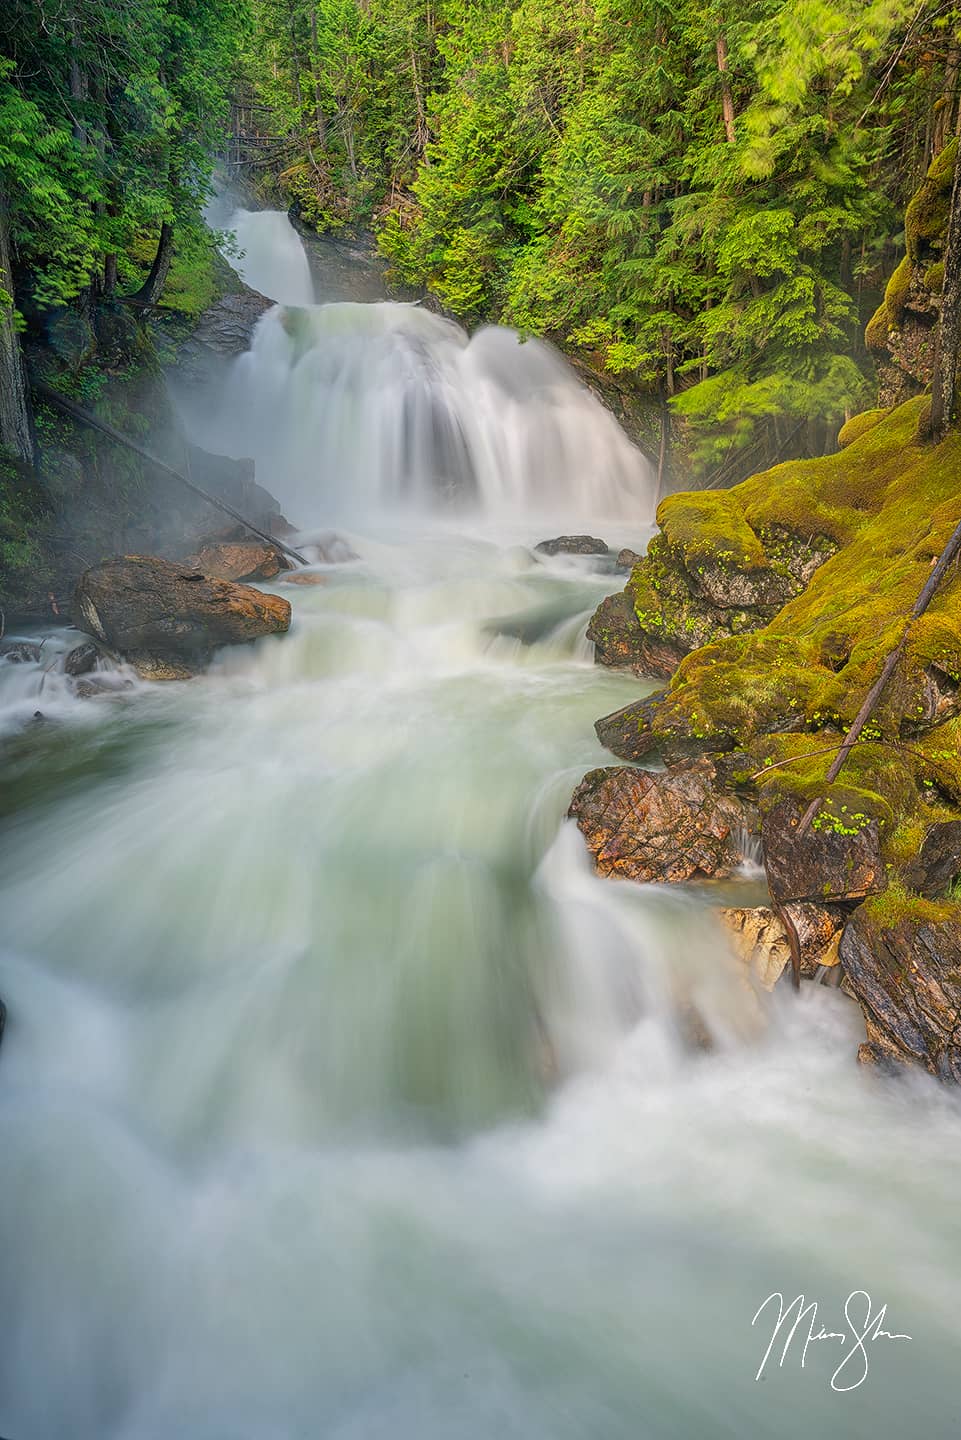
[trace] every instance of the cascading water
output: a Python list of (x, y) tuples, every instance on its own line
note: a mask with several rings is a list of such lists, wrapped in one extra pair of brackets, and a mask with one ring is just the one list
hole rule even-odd
[[(47, 645), (36, 662), (0, 663), (0, 712), (19, 725), (38, 708), (48, 717), (9, 743), (0, 990), (10, 1012), (0, 1057), (0, 1434), (11, 1440), (315, 1440), (640, 1440), (841, 1436), (955, 1433), (951, 1374), (961, 1335), (954, 1257), (961, 1123), (955, 1099), (919, 1080), (891, 1089), (856, 1071), (857, 1012), (835, 991), (761, 1002), (727, 961), (701, 892), (613, 884), (591, 875), (579, 833), (562, 819), (574, 781), (609, 758), (593, 740), (592, 719), (639, 694), (636, 680), (596, 670), (582, 648), (586, 615), (617, 581), (590, 561), (535, 561), (528, 544), (548, 533), (522, 514), (525, 496), (569, 529), (569, 504), (602, 496), (635, 544), (648, 516), (644, 487), (594, 491), (599, 464), (544, 495), (483, 400), (484, 425), (469, 431), (477, 510), (429, 519), (435, 472), (387, 453), (404, 426), (378, 409), (391, 400), (385, 317), (304, 312), (309, 343), (298, 361), (287, 351), (257, 425), (262, 478), (293, 501), (353, 487), (356, 516), (377, 497), (398, 503), (409, 475), (414, 516), (406, 528), (382, 509), (347, 535), (358, 559), (316, 569), (325, 584), (287, 589), (295, 614), (289, 637), (225, 654), (202, 682), (123, 689), (101, 702), (71, 699)], [(773, 1290), (820, 1300), (825, 1328), (839, 1330), (845, 1296), (862, 1288), (913, 1341), (872, 1345), (867, 1381), (847, 1396), (830, 1390), (837, 1341), (754, 1378), (766, 1344), (750, 1319)], [(407, 355), (412, 324), (452, 351), (451, 411), (467, 425), (466, 345), (431, 316), (399, 315)], [(340, 446), (310, 427), (338, 379), (325, 327), (345, 323), (352, 379), (337, 402)], [(477, 435), (516, 466), (508, 478), (478, 463)], [(691, 1015), (715, 1048), (692, 1050)], [(510, 424), (534, 425), (515, 392)], [(266, 333), (292, 341), (280, 311)], [(349, 413), (363, 464), (348, 454)]]
[(238, 207), (225, 222), (225, 229), (232, 238), (235, 252), (230, 258), (238, 273), (251, 288), (283, 305), (306, 306), (313, 304), (315, 297), (308, 259), (302, 243), (285, 213), (272, 211), (253, 211)]
[(653, 489), (649, 465), (594, 396), (577, 381), (562, 358), (538, 340), (522, 341), (512, 330), (487, 326), (469, 339), (458, 326), (416, 306), (385, 302), (377, 304), (339, 303), (300, 308), (276, 307), (259, 322), (250, 352), (237, 362), (220, 409), (201, 422), (204, 443), (232, 454), (253, 456), (290, 512), (307, 525), (344, 517), (356, 521), (388, 507), (431, 512), (442, 502), (504, 520), (543, 515), (573, 525), (612, 520), (644, 529), (653, 516)]

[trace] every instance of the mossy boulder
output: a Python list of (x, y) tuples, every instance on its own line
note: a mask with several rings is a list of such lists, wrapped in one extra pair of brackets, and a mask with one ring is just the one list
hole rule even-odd
[[(901, 634), (912, 605), (961, 515), (961, 433), (955, 431), (937, 448), (916, 443), (920, 398), (886, 415), (836, 456), (784, 465), (719, 497), (728, 516), (735, 504), (756, 535), (770, 533), (771, 512), (804, 505), (810, 530), (839, 547), (815, 572), (807, 585), (759, 629), (722, 635), (685, 657), (665, 690), (598, 722), (598, 734), (617, 756), (634, 759), (657, 750), (670, 762), (701, 754), (730, 753), (730, 783), (748, 786), (768, 802), (788, 796), (805, 806), (818, 799), (817, 825), (838, 833), (876, 822), (884, 863), (898, 869), (915, 861), (929, 827), (956, 819), (961, 799), (961, 576), (951, 571), (925, 615), (912, 628), (904, 657), (837, 783), (828, 792), (824, 778), (842, 737)], [(706, 513), (703, 495), (688, 511), (683, 557), (698, 553), (694, 515)]]
[(865, 343), (875, 358), (879, 379), (879, 398), (882, 405), (895, 405), (929, 388), (933, 371), (935, 330), (939, 316), (939, 297), (943, 280), (943, 254), (953, 174), (957, 153), (957, 140), (952, 140), (932, 161), (926, 177), (908, 205), (905, 218), (906, 253), (888, 281), (882, 302), (865, 329)]

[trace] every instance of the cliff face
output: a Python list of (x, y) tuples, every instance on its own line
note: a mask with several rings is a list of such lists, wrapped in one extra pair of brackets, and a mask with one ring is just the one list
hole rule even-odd
[[(44, 620), (66, 615), (79, 574), (107, 556), (132, 552), (179, 555), (202, 535), (224, 530), (225, 517), (133, 454), (68, 419), (49, 405), (38, 401), (33, 409), (37, 465), (0, 457), (0, 606), (8, 622)], [(146, 325), (129, 305), (104, 300), (90, 312), (69, 306), (36, 319), (23, 343), (27, 373), (90, 411), (179, 469), (189, 448), (190, 474), (197, 484), (234, 505), (267, 530), (277, 503), (253, 483), (253, 462), (227, 460), (187, 446), (169, 399), (163, 367), (173, 361), (197, 385), (217, 358), (227, 359), (245, 346), (254, 324), (269, 302), (247, 290), (218, 256), (195, 294), (184, 295), (174, 286), (171, 306), (155, 311)]]

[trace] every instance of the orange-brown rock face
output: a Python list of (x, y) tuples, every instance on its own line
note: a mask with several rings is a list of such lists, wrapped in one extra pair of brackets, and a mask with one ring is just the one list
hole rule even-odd
[(714, 773), (711, 764), (703, 762), (665, 774), (623, 767), (595, 770), (586, 775), (575, 791), (568, 814), (576, 820), (592, 854), (598, 874), (640, 881), (681, 882), (731, 874), (743, 860), (741, 837), (757, 824), (750, 807), (731, 795), (720, 794), (712, 788)]
[(85, 572), (78, 583), (74, 609), (76, 624), (131, 661), (146, 677), (177, 678), (202, 669), (216, 647), (246, 642), (287, 631), (290, 621), (290, 602), (247, 586), (206, 576), (186, 567), (153, 557), (129, 556), (106, 561)]
[(182, 563), (184, 569), (197, 571), (206, 576), (230, 581), (261, 580), (270, 580), (277, 576), (288, 564), (276, 549), (261, 541), (252, 540), (210, 544), (185, 559)]

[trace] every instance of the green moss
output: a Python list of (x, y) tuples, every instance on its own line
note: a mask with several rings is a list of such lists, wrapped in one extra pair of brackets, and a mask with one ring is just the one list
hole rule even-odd
[[(709, 545), (715, 547), (717, 516), (732, 515), (755, 534), (774, 519), (832, 535), (842, 547), (816, 571), (807, 588), (781, 608), (765, 628), (720, 638), (686, 656), (653, 718), (654, 735), (665, 749), (693, 741), (706, 749), (746, 749), (761, 770), (766, 760), (791, 761), (757, 780), (760, 788), (804, 800), (822, 796), (821, 825), (847, 834), (873, 819), (880, 823), (884, 854), (893, 865), (911, 860), (932, 820), (951, 817), (961, 797), (961, 719), (927, 728), (931, 667), (943, 673), (948, 687), (961, 683), (961, 576), (952, 574), (912, 630), (906, 654), (862, 738), (847, 762), (840, 781), (826, 793), (826, 774), (841, 740), (903, 631), (907, 615), (957, 522), (961, 503), (961, 432), (955, 431), (937, 448), (914, 444), (920, 398), (874, 420), (837, 455), (781, 466), (724, 494), (726, 505), (710, 510), (707, 494), (697, 511), (683, 496), (685, 559), (705, 552), (692, 533), (697, 514), (710, 516)], [(635, 570), (637, 596), (648, 582), (641, 565)]]
[(930, 292), (936, 294), (941, 292), (943, 284), (944, 272), (944, 261), (937, 261), (928, 268), (923, 277), (923, 283)]
[(877, 424), (890, 412), (886, 409), (872, 409), (853, 416), (842, 426), (837, 438), (839, 447), (843, 449), (854, 442)]
[(865, 901), (860, 911), (877, 931), (887, 931), (906, 921), (913, 925), (953, 923), (961, 923), (961, 905), (954, 898), (936, 901), (925, 898), (910, 890), (899, 879), (894, 879), (883, 893), (872, 897)]
[(889, 317), (889, 322), (893, 325), (898, 325), (902, 317), (904, 307), (910, 287), (913, 273), (911, 260), (905, 255), (889, 279), (885, 291), (884, 303)]
[(672, 550), (683, 552), (688, 570), (704, 563), (745, 571), (766, 568), (769, 562), (759, 538), (747, 522), (733, 491), (700, 491), (675, 494), (661, 504), (656, 517)]
[(865, 328), (864, 338), (867, 349), (871, 351), (878, 351), (884, 348), (891, 327), (886, 305), (883, 300)]
[(953, 139), (932, 161), (925, 179), (909, 203), (905, 215), (905, 229), (907, 253), (913, 263), (923, 259), (926, 246), (936, 240), (941, 240), (946, 230), (954, 165), (957, 152), (957, 141)]

